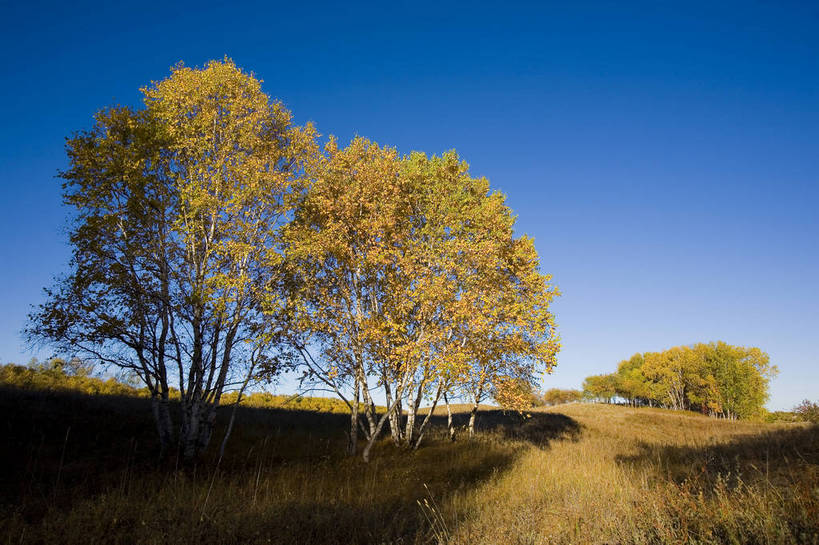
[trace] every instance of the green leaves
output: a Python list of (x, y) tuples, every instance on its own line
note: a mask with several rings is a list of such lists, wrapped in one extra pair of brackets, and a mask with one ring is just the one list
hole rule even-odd
[(764, 405), (768, 398), (768, 385), (778, 372), (776, 366), (772, 366), (766, 353), (755, 347), (748, 348), (730, 345), (721, 341), (669, 348), (663, 352), (637, 354), (619, 364), (617, 374), (588, 377), (584, 383), (584, 391), (589, 398), (610, 398), (616, 395), (632, 403), (664, 405), (675, 409), (691, 409), (726, 418), (753, 418), (761, 416)]

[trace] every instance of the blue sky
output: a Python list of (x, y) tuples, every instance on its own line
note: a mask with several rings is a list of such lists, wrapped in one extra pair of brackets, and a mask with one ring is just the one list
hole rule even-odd
[(609, 371), (633, 353), (710, 340), (762, 347), (782, 371), (773, 383), (770, 409), (790, 408), (804, 398), (819, 399), (819, 363), (815, 346), (819, 331), (819, 224), (819, 3), (716, 2), (402, 3), (166, 3), (120, 6), (116, 3), (0, 3), (0, 46), (2, 50), (0, 149), (0, 254), (1, 258), (0, 362), (30, 359), (20, 335), (30, 305), (41, 301), (41, 290), (65, 267), (68, 258), (57, 170), (65, 167), (64, 137), (90, 126), (94, 111), (112, 103), (138, 104), (140, 87), (167, 76), (171, 64), (199, 65), (226, 55), (264, 80), (265, 91), (287, 104), (298, 122), (314, 121), (320, 131), (345, 141), (358, 134), (401, 149), (439, 153), (453, 148), (507, 197), (518, 218), (518, 231), (534, 236), (544, 267), (565, 293), (554, 306), (564, 345), (555, 373), (544, 380), (544, 387), (577, 387), (586, 375)]

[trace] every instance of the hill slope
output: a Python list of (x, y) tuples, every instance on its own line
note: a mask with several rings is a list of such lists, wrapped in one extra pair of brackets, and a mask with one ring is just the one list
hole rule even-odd
[(553, 443), (547, 451), (528, 449), (516, 462), (515, 467), (490, 485), (483, 486), (461, 501), (476, 510), (455, 534), (457, 542), (499, 543), (503, 535), (513, 535), (516, 543), (819, 543), (819, 429), (815, 427), (720, 421), (695, 414), (655, 409), (633, 409), (617, 406), (574, 404), (547, 409), (578, 421), (582, 430), (576, 439)]
[(687, 413), (596, 405), (565, 405), (531, 413), (527, 418), (488, 409), (479, 413), (478, 438), (448, 442), (441, 417), (418, 453), (404, 453), (383, 440), (369, 466), (343, 455), (346, 416), (312, 411), (242, 408), (224, 459), (217, 469), (214, 459), (184, 470), (156, 464), (152, 426), (146, 400), (6, 390), (0, 397), (0, 418), (5, 431), (0, 478), (0, 537), (4, 542), (129, 543), (819, 543), (819, 429), (815, 427), (719, 421)]

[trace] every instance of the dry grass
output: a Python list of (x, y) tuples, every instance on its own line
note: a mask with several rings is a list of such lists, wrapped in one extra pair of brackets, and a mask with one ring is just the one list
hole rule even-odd
[(465, 518), (449, 541), (461, 543), (819, 543), (819, 429), (807, 427), (720, 421), (700, 416), (657, 409), (630, 409), (616, 406), (568, 405), (549, 409), (574, 419), (583, 427), (578, 440), (555, 442), (549, 450), (528, 449), (502, 477), (452, 500), (456, 511)]
[(370, 465), (342, 456), (345, 416), (324, 413), (241, 408), (237, 432), (219, 469), (208, 459), (197, 468), (177, 469), (153, 461), (153, 434), (145, 400), (6, 392), (0, 398), (7, 441), (3, 442), (0, 537), (7, 543), (642, 543), (819, 543), (819, 431), (805, 426), (723, 422), (684, 413), (592, 405), (568, 405), (534, 413), (527, 419), (492, 411), (481, 412), (479, 438), (449, 443), (439, 425), (416, 454), (407, 454), (382, 441)]

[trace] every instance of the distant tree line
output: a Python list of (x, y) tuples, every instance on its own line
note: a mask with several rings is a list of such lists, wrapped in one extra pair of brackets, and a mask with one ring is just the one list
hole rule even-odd
[[(296, 126), (289, 111), (262, 91), (260, 81), (225, 59), (198, 70), (176, 65), (168, 78), (143, 88), (143, 108), (111, 107), (96, 113), (94, 126), (67, 139), (68, 168), (62, 172), (64, 201), (71, 211), (70, 242), (73, 254), (69, 272), (46, 291), (46, 301), (31, 313), (27, 333), (32, 342), (45, 342), (67, 354), (131, 372), (148, 390), (162, 451), (176, 445), (187, 460), (195, 457), (210, 444), (216, 411), (229, 391), (243, 392), (254, 379), (273, 379), (284, 369), (301, 369), (303, 389), (333, 392), (346, 406), (350, 415), (348, 451), (368, 459), (372, 446), (386, 428), (395, 443), (410, 450), (420, 444), (434, 407), (455, 397), (472, 402), (471, 434), (479, 403), (491, 398), (508, 408), (522, 408), (541, 374), (552, 370), (560, 346), (549, 305), (558, 292), (541, 268), (532, 238), (514, 235), (514, 216), (501, 193), (491, 190), (487, 179), (471, 177), (466, 163), (453, 151), (440, 156), (406, 155), (359, 137), (343, 148), (332, 137), (322, 146), (313, 125)], [(175, 391), (180, 397), (172, 415), (170, 403)], [(385, 411), (377, 411), (375, 399), (385, 399)], [(432, 405), (427, 415), (418, 414), (423, 404)]]
[(539, 397), (539, 404), (550, 406), (581, 401), (583, 398), (583, 392), (575, 389), (564, 389), (552, 388), (543, 392)]
[(140, 389), (129, 376), (109, 377), (105, 378), (97, 374), (94, 365), (87, 361), (76, 358), (67, 359), (54, 358), (41, 362), (34, 357), (27, 366), (12, 364), (0, 365), (0, 386), (29, 390), (48, 391), (69, 391), (92, 395), (119, 395), (149, 397), (147, 389)]
[(661, 352), (639, 353), (619, 363), (616, 373), (588, 376), (583, 383), (584, 399), (610, 403), (617, 397), (634, 406), (654, 406), (680, 410), (691, 410), (717, 417), (731, 419), (761, 417), (764, 413), (764, 405), (769, 396), (768, 384), (778, 371), (770, 362), (768, 354), (759, 349), (734, 346), (720, 341), (671, 348)]
[[(125, 375), (104, 377), (90, 362), (74, 358), (69, 360), (54, 358), (41, 362), (35, 358), (26, 365), (20, 365), (11, 363), (0, 365), (0, 387), (4, 387), (42, 392), (69, 392), (87, 395), (122, 396), (150, 398), (150, 391), (135, 378)], [(335, 398), (319, 397), (307, 397), (299, 395), (277, 395), (266, 392), (244, 393), (239, 400), (239, 391), (225, 393), (221, 404), (226, 405), (237, 403), (245, 407), (314, 411), (337, 413), (346, 413), (348, 409), (343, 402)], [(180, 402), (180, 392), (173, 387), (168, 395), (171, 401)], [(383, 412), (384, 407), (376, 407), (377, 411)]]

